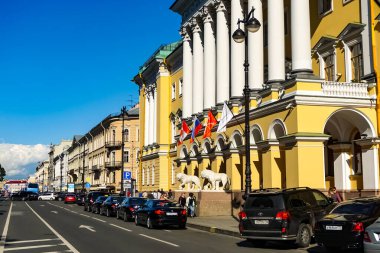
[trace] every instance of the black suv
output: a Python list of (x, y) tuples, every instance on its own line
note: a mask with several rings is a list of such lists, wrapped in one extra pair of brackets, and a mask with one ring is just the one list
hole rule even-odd
[(295, 241), (299, 247), (307, 247), (310, 243), (312, 237), (315, 224), (327, 213), (332, 209), (334, 205), (332, 199), (327, 198), (323, 193), (315, 189), (311, 189), (307, 187), (299, 187), (301, 188), (279, 189), (263, 189), (252, 192), (247, 198), (242, 211), (238, 214), (240, 219), (239, 226), (239, 230), (243, 238), (247, 239), (253, 243), (259, 245), (265, 244), (267, 240)]
[(14, 194), (12, 194), (11, 198), (12, 202), (14, 200), (23, 200), (21, 201), (30, 200), (37, 200), (39, 195), (38, 194), (38, 193), (26, 191), (21, 191)]
[(100, 196), (109, 195), (105, 192), (96, 191), (92, 192), (89, 192), (86, 196), (84, 200), (84, 210), (90, 212), (92, 211), (92, 206), (96, 199)]

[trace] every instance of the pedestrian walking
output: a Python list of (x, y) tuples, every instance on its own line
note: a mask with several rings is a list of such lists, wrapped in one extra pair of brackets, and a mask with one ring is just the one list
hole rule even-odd
[(179, 203), (181, 207), (185, 208), (186, 204), (186, 198), (185, 193), (182, 193), (180, 197), (179, 198), (178, 203)]
[(189, 216), (192, 218), (195, 216), (196, 199), (196, 198), (193, 193), (189, 193), (189, 197), (186, 200), (186, 208), (187, 206)]
[(168, 194), (168, 199), (172, 199), (173, 197), (173, 193), (171, 189), (169, 189)]
[(329, 190), (329, 197), (333, 199), (335, 201), (333, 202), (337, 202), (339, 203), (343, 201), (343, 197), (341, 195), (336, 189), (336, 187), (331, 187)]

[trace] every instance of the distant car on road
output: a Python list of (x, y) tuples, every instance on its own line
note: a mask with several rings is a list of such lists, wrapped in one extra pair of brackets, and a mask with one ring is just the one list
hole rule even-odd
[(106, 215), (107, 217), (114, 216), (115, 216), (117, 207), (126, 197), (118, 195), (111, 195), (113, 196), (109, 196), (100, 206), (100, 215)]
[(100, 214), (100, 207), (103, 202), (109, 197), (107, 196), (99, 196), (94, 202), (91, 207), (92, 213), (95, 213)]
[(135, 218), (136, 211), (144, 205), (147, 200), (147, 199), (144, 198), (131, 197), (124, 199), (124, 200), (117, 208), (116, 212), (116, 216), (119, 220), (119, 217), (125, 221), (133, 221)]
[(135, 224), (138, 225), (142, 224), (147, 226), (150, 229), (157, 226), (176, 225), (180, 228), (185, 228), (187, 220), (187, 213), (185, 209), (184, 209), (176, 203), (166, 200), (162, 200), (150, 199), (146, 201), (143, 207), (137, 210), (135, 218)]
[(318, 244), (323, 246), (330, 252), (337, 252), (344, 249), (357, 249), (361, 250), (363, 247), (363, 239), (366, 239), (364, 231), (367, 227), (375, 222), (379, 218), (380, 212), (380, 198), (376, 197), (367, 197), (343, 202), (338, 205), (327, 215), (316, 224), (315, 231), (315, 238)]
[(85, 193), (77, 193), (76, 196), (76, 201), (77, 205), (81, 205), (80, 206), (84, 205), (84, 203), (86, 195)]
[(56, 192), (55, 194), (54, 192), (55, 200), (61, 201), (64, 200), (65, 196), (67, 193), (68, 192)]
[(69, 193), (65, 195), (64, 202), (65, 204), (70, 203), (76, 203), (76, 195), (72, 193)]
[(44, 192), (46, 193), (41, 193), (38, 198), (38, 200), (54, 200), (55, 198), (54, 193), (50, 192)]
[(86, 196), (84, 202), (84, 210), (90, 212), (92, 211), (92, 205), (99, 196), (103, 196), (108, 195), (107, 193), (98, 191), (92, 191), (94, 192), (89, 192)]
[(37, 193), (33, 192), (23, 191), (21, 191), (14, 194), (12, 194), (11, 198), (12, 202), (14, 200), (20, 200), (24, 201), (29, 200), (37, 200), (39, 195)]

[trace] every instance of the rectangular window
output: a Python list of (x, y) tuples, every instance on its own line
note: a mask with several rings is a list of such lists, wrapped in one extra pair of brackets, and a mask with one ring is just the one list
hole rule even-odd
[(172, 85), (172, 100), (175, 100), (176, 96), (176, 85), (174, 82)]
[(139, 133), (139, 128), (136, 128), (136, 139), (137, 143), (139, 140), (139, 136), (140, 132)]
[(331, 54), (324, 58), (325, 65), (324, 68), (325, 76), (325, 80), (330, 81), (335, 81), (335, 77), (334, 75), (335, 69), (335, 65), (334, 56), (335, 55)]
[(319, 7), (319, 13), (320, 15), (324, 15), (329, 12), (332, 11), (332, 0), (319, 0), (319, 4), (318, 9)]
[(364, 73), (363, 67), (363, 63), (362, 44), (360, 43), (357, 44), (351, 47), (351, 57), (352, 75), (353, 81), (355, 81), (360, 82), (362, 77), (363, 71)]
[(127, 151), (124, 151), (124, 163), (129, 163), (129, 158), (130, 158), (129, 154), (129, 150), (125, 150)]
[(179, 82), (179, 96), (182, 96), (183, 86), (183, 79), (180, 79)]
[(172, 143), (175, 143), (175, 139), (176, 131), (175, 121), (173, 119), (171, 122), (172, 132), (171, 130), (172, 134), (171, 132), (172, 139), (171, 137), (172, 140)]

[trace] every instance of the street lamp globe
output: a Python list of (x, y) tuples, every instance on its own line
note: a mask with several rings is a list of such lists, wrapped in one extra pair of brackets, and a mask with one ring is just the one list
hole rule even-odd
[(244, 31), (240, 28), (240, 25), (239, 28), (234, 32), (232, 36), (234, 40), (236, 43), (240, 43), (244, 42), (245, 38), (245, 36), (246, 36)]
[(260, 29), (261, 25), (260, 23), (256, 18), (252, 17), (253, 18), (250, 18), (246, 24), (246, 27), (248, 31), (254, 33), (258, 31)]

